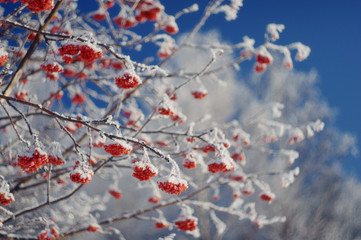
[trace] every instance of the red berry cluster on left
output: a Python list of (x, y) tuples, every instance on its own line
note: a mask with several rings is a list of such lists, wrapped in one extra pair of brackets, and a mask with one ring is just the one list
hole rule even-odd
[(2, 48), (0, 48), (0, 66), (3, 66), (4, 64), (8, 59), (8, 53)]
[(17, 159), (17, 165), (22, 168), (22, 170), (28, 173), (38, 172), (37, 171), (40, 167), (48, 163), (48, 158), (47, 154), (44, 151), (39, 148), (35, 148), (34, 151), (30, 150), (25, 153), (25, 154), (21, 156), (19, 155)]
[(14, 200), (13, 194), (11, 193), (0, 193), (0, 203), (5, 206), (13, 202)]
[(30, 11), (35, 12), (39, 12), (47, 10), (50, 10), (54, 8), (54, 1), (52, 0), (21, 0), (21, 3), (24, 4), (28, 3), (27, 7)]
[(9, 184), (5, 182), (2, 182), (2, 184), (0, 188), (0, 203), (4, 206), (5, 206), (15, 201), (13, 194), (11, 193), (10, 192)]

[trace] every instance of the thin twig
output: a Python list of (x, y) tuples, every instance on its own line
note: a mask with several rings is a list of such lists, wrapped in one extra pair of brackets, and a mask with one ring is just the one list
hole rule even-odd
[(0, 104), (8, 116), (9, 120), (10, 120), (11, 124), (12, 125), (15, 132), (20, 141), (26, 144), (27, 146), (28, 144), (22, 137), (17, 130), (17, 129), (12, 118), (7, 110), (1, 101), (0, 100)]

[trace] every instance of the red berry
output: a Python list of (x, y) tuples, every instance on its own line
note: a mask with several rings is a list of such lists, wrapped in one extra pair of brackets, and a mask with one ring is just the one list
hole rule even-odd
[(93, 15), (93, 19), (97, 21), (101, 21), (105, 19), (106, 17), (105, 13), (99, 12), (98, 12)]
[(102, 53), (101, 49), (90, 43), (85, 43), (79, 47), (80, 53), (79, 57), (83, 60), (87, 61), (88, 62), (93, 62), (94, 60), (99, 58), (102, 57)]
[(158, 171), (155, 167), (155, 166), (150, 163), (145, 163), (141, 161), (138, 161), (133, 164), (133, 171), (134, 171), (132, 176), (140, 180), (141, 181), (145, 181), (149, 180), (157, 175)]
[(141, 11), (140, 13), (141, 17), (146, 19), (150, 21), (155, 21), (158, 17), (158, 15), (161, 10), (162, 9), (158, 7), (154, 7), (154, 8), (149, 9), (145, 11)]
[(53, 155), (49, 155), (48, 158), (48, 162), (53, 165), (57, 165), (59, 166), (64, 164), (65, 163), (64, 160), (59, 157)]
[(48, 235), (48, 232), (43, 232), (41, 233), (37, 236), (38, 240), (55, 240), (55, 238)]
[(236, 181), (244, 181), (245, 179), (245, 177), (240, 175), (233, 174), (229, 174), (228, 177), (230, 179)]
[(76, 183), (86, 184), (90, 182), (92, 178), (94, 173), (93, 172), (88, 164), (81, 162), (76, 162), (74, 166), (72, 172), (71, 170), (70, 177), (71, 181), (75, 182)]
[(61, 91), (56, 94), (55, 95), (55, 97), (54, 94), (54, 93), (50, 93), (51, 98), (53, 96), (54, 96), (55, 99), (60, 100), (63, 96), (64, 92), (63, 94), (63, 91)]
[(110, 190), (108, 191), (109, 193), (110, 194), (115, 198), (119, 200), (122, 198), (122, 193), (120, 191), (114, 190)]
[(127, 29), (128, 28), (130, 28), (136, 25), (136, 19), (124, 17), (118, 16), (119, 17), (114, 17), (113, 20), (115, 24), (119, 27)]
[(173, 116), (174, 114), (174, 113), (170, 108), (164, 107), (159, 107), (158, 109), (158, 113), (162, 115)]
[(211, 145), (207, 145), (203, 147), (202, 150), (204, 153), (207, 153), (211, 151), (211, 152), (215, 152), (215, 147)]
[(270, 202), (273, 201), (274, 197), (274, 194), (270, 193), (263, 193), (258, 197), (264, 201)]
[(169, 88), (166, 90), (166, 93), (169, 97), (170, 100), (177, 100), (177, 96), (176, 93), (174, 93), (172, 94), (173, 91)]
[(64, 45), (62, 47), (58, 49), (61, 56), (66, 55), (74, 56), (78, 54), (80, 51), (80, 49), (79, 44), (75, 43), (72, 43)]
[(114, 156), (120, 156), (124, 154), (130, 154), (131, 150), (132, 152), (132, 147), (124, 141), (120, 140), (119, 140), (112, 143), (105, 143), (104, 148), (105, 151), (110, 154)]
[(102, 228), (97, 224), (92, 224), (88, 226), (87, 230), (90, 232), (97, 232)]
[(211, 160), (208, 164), (208, 171), (213, 172), (211, 173), (222, 172), (229, 172), (233, 170), (234, 170), (235, 167), (233, 162), (229, 159), (224, 157), (218, 157), (218, 158)]
[(119, 61), (111, 61), (110, 65), (113, 69), (117, 70), (121, 70), (121, 69), (125, 68), (124, 63)]
[(56, 81), (59, 77), (59, 74), (55, 72), (56, 73), (48, 73), (50, 72), (46, 73), (46, 77), (50, 80), (52, 81)]
[(108, 9), (114, 6), (114, 1), (112, 0), (107, 0), (104, 2), (104, 6), (107, 10)]
[(47, 164), (48, 160), (47, 154), (39, 148), (35, 148), (34, 150), (29, 150), (22, 156), (18, 156), (17, 161), (18, 166), (22, 168), (22, 170), (28, 173), (30, 173), (37, 172), (38, 168), (39, 168), (44, 165)]
[(80, 73), (76, 75), (76, 78), (80, 80), (83, 80), (87, 78), (88, 76), (86, 73), (82, 72), (80, 72)]
[(194, 98), (198, 99), (202, 99), (208, 95), (208, 92), (206, 91), (192, 91), (191, 93), (194, 97)]
[(258, 54), (256, 57), (256, 61), (261, 64), (271, 64), (271, 59), (269, 57)]
[(188, 169), (196, 168), (196, 162), (194, 160), (186, 159), (185, 159), (183, 163), (183, 166)]
[(123, 71), (123, 73), (119, 76), (115, 78), (115, 82), (118, 87), (125, 89), (129, 89), (137, 87), (140, 83), (140, 79), (139, 78), (135, 73), (131, 73), (130, 71)]
[(164, 29), (164, 31), (165, 31), (170, 34), (174, 34), (178, 33), (179, 30), (177, 25), (175, 24), (169, 24), (171, 25), (167, 25)]
[(67, 184), (67, 181), (63, 180), (65, 179), (59, 178), (58, 177), (57, 182), (58, 184), (63, 186)]
[(162, 51), (162, 49), (160, 49), (157, 54), (159, 58), (160, 59), (164, 59), (169, 57), (170, 55), (170, 53), (165, 51)]
[(161, 199), (161, 197), (157, 196), (153, 196), (155, 197), (148, 198), (148, 202), (155, 204), (159, 203)]
[(77, 72), (75, 71), (77, 70), (69, 69), (65, 68), (63, 72), (63, 76), (67, 77), (71, 77), (75, 76)]
[(55, 62), (45, 62), (39, 67), (45, 71), (49, 73), (58, 73), (63, 72), (63, 68), (59, 63)]
[(105, 139), (101, 137), (98, 135), (97, 134), (94, 138), (92, 145), (93, 143), (93, 147), (97, 148), (101, 148), (104, 147)]
[(24, 90), (19, 91), (21, 92), (16, 92), (15, 94), (15, 98), (23, 101), (28, 101), (28, 92)]
[(24, 4), (28, 3), (27, 7), (30, 11), (35, 12), (39, 12), (47, 10), (50, 10), (54, 8), (54, 1), (52, 0), (21, 0), (21, 3)]
[(222, 172), (227, 172), (227, 168), (226, 164), (222, 162), (223, 163), (213, 163), (208, 165), (208, 171), (213, 172), (211, 173)]
[(182, 231), (193, 231), (197, 229), (197, 219), (193, 217), (189, 217), (183, 220), (179, 220), (174, 222), (178, 229)]
[(257, 63), (254, 67), (254, 70), (259, 73), (260, 73), (266, 70), (267, 65), (265, 64), (261, 64)]
[(57, 227), (52, 227), (51, 230), (52, 235), (57, 239), (59, 238), (59, 231)]
[(63, 55), (62, 57), (63, 61), (67, 64), (69, 64), (73, 62), (73, 57), (70, 55)]
[(159, 229), (168, 228), (169, 226), (169, 224), (161, 222), (156, 222), (155, 225), (156, 228)]
[(234, 193), (232, 197), (233, 199), (234, 200), (240, 197), (240, 195), (236, 193)]
[(183, 191), (185, 191), (188, 187), (188, 186), (187, 182), (183, 179), (173, 176), (167, 176), (169, 177), (164, 177), (159, 179), (157, 183), (158, 183), (158, 186), (161, 190), (166, 192), (170, 194), (178, 194), (178, 195)]
[(82, 104), (86, 101), (86, 100), (85, 96), (82, 94), (79, 93), (75, 94), (73, 98), (70, 100), (75, 104), (79, 104), (77, 105)]
[(0, 203), (4, 206), (5, 206), (15, 201), (13, 194), (9, 192), (9, 186), (6, 182), (7, 188), (8, 189), (0, 189)]
[[(8, 54), (5, 52), (3, 50), (0, 56), (0, 66), (3, 66), (4, 64), (8, 59)], [(1, 48), (0, 50), (1, 52)]]
[(240, 152), (242, 153), (235, 153), (232, 155), (232, 159), (235, 161), (244, 162), (246, 159), (244, 153), (245, 152)]
[(26, 85), (28, 81), (25, 77), (24, 79), (21, 80), (21, 83), (24, 85)]
[(243, 195), (250, 195), (254, 193), (254, 190), (249, 190), (245, 189), (241, 191)]

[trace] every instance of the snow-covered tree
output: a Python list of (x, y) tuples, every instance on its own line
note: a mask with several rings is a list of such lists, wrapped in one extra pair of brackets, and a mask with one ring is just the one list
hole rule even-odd
[[(0, 53), (1, 77), (0, 111), (1, 187), (1, 237), (19, 239), (98, 238), (121, 239), (128, 238), (161, 237), (169, 239), (186, 234), (207, 239), (213, 234), (220, 237), (228, 233), (236, 233), (227, 222), (230, 218), (253, 224), (257, 228), (286, 221), (286, 213), (274, 211), (272, 205), (288, 194), (279, 188), (290, 188), (298, 175), (307, 175), (308, 168), (303, 169), (297, 162), (305, 142), (324, 128), (323, 119), (328, 117), (328, 107), (321, 104), (313, 105), (314, 92), (308, 91), (315, 78), (292, 76), (293, 60), (302, 61), (310, 55), (310, 48), (299, 42), (282, 45), (276, 43), (286, 26), (273, 23), (266, 26), (265, 39), (259, 42), (246, 35), (236, 43), (225, 43), (216, 32), (201, 32), (208, 19), (223, 13), (227, 21), (235, 20), (243, 0), (211, 0), (203, 10), (196, 4), (168, 12), (167, 3), (156, 0), (108, 0), (86, 1), (64, 0), (2, 0)], [(237, 73), (245, 61), (253, 64), (253, 72), (247, 81)], [(190, 32), (184, 31), (177, 23), (183, 18), (197, 18)], [(311, 139), (309, 156), (320, 154)], [(82, 4), (96, 5), (98, 10), (90, 12)]]

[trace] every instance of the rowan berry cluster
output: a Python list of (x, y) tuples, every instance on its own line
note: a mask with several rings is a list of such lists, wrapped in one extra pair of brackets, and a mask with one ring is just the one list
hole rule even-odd
[(184, 231), (193, 231), (197, 229), (197, 219), (194, 217), (187, 217), (187, 218), (180, 220), (175, 221), (174, 223), (177, 227), (179, 230)]
[(188, 187), (188, 185), (186, 181), (185, 180), (175, 176), (169, 176), (161, 178), (156, 182), (158, 183), (158, 187), (163, 191), (170, 194), (175, 194), (179, 195), (182, 191), (185, 191)]
[(208, 94), (208, 92), (206, 91), (194, 90), (196, 91), (192, 91), (191, 93), (195, 99), (201, 99), (205, 98)]
[(132, 146), (126, 143), (125, 141), (121, 140), (107, 140), (104, 145), (104, 149), (105, 151), (113, 156), (120, 156), (124, 154), (130, 154), (130, 153), (132, 150)]
[(11, 193), (10, 192), (9, 184), (3, 179), (1, 180), (3, 181), (0, 188), (0, 203), (4, 206), (5, 206), (15, 201), (13, 194)]
[(47, 152), (45, 152), (39, 148), (35, 148), (34, 150), (31, 149), (21, 155), (20, 154), (17, 158), (17, 165), (22, 168), (22, 170), (28, 173), (38, 172), (37, 171), (38, 169), (44, 165), (48, 163), (48, 157), (46, 153)]
[(115, 82), (118, 87), (120, 88), (127, 89), (131, 89), (137, 87), (141, 82), (140, 78), (133, 72), (129, 71), (122, 71), (122, 73), (118, 76), (115, 78)]
[(74, 166), (69, 176), (70, 176), (71, 181), (72, 181), (76, 183), (86, 184), (90, 182), (94, 174), (90, 166), (84, 162), (81, 162), (77, 161)]
[(63, 68), (59, 63), (52, 61), (54, 62), (45, 62), (39, 67), (45, 71), (49, 73), (58, 73), (63, 72)]
[(5, 50), (0, 50), (0, 66), (3, 66), (8, 59), (8, 55), (7, 52), (3, 51)]
[(54, 8), (54, 0), (21, 0), (21, 3), (24, 4), (28, 4), (27, 7), (30, 11), (35, 12), (39, 12), (47, 10), (50, 10)]
[(133, 163), (133, 171), (134, 171), (132, 176), (140, 180), (141, 181), (145, 181), (149, 180), (157, 175), (158, 170), (155, 167), (155, 166), (150, 163), (148, 163), (140, 161), (135, 161), (137, 162)]
[(95, 45), (89, 42), (80, 43), (72, 41), (69, 41), (69, 42), (65, 44), (58, 49), (59, 53), (63, 58), (63, 59), (67, 64), (74, 62), (72, 61), (81, 60), (90, 63), (99, 58), (102, 57), (102, 50)]

